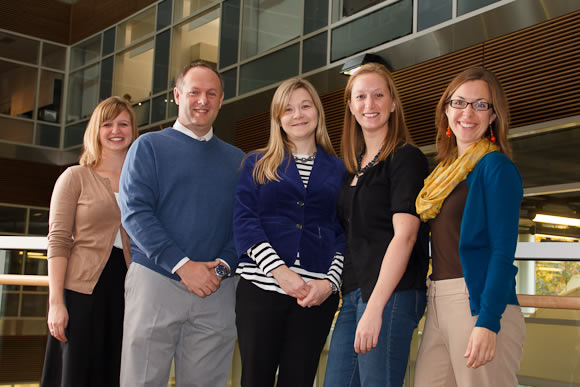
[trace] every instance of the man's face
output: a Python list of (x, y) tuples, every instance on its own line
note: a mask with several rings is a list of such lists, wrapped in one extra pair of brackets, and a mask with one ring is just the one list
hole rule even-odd
[(187, 72), (182, 81), (174, 90), (174, 94), (176, 102), (179, 106), (178, 120), (182, 124), (199, 136), (203, 136), (208, 132), (216, 118), (224, 97), (219, 78), (212, 70), (204, 67), (194, 67)]

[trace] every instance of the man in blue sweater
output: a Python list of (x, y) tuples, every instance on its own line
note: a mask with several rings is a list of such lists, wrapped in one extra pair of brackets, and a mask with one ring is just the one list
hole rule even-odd
[(178, 118), (171, 128), (143, 135), (132, 145), (125, 161), (120, 180), (120, 203), (123, 225), (132, 240), (132, 261), (126, 278), (124, 330), (122, 357), (121, 387), (167, 386), (172, 359), (175, 360), (176, 386), (227, 386), (235, 338), (235, 280), (231, 275), (238, 266), (232, 232), (233, 197), (243, 152), (214, 136), (212, 127), (223, 100), (223, 82), (219, 74), (210, 64), (200, 61), (188, 65), (177, 79), (174, 95), (179, 108)]

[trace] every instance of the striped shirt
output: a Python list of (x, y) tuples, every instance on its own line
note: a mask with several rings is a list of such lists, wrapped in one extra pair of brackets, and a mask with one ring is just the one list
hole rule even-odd
[[(278, 255), (269, 242), (264, 241), (248, 249), (247, 254), (252, 260), (252, 263), (243, 262), (239, 264), (236, 273), (260, 288), (266, 290), (286, 294), (276, 281), (271, 272), (279, 266), (285, 265), (285, 263)], [(306, 282), (313, 280), (318, 280), (327, 279), (333, 284), (335, 289), (340, 289), (342, 271), (343, 269), (343, 255), (337, 252), (333, 260), (327, 273), (321, 273), (313, 272), (303, 269), (300, 264), (299, 255), (294, 264), (290, 269), (298, 274)], [(294, 155), (302, 159), (295, 160), (300, 175), (305, 188), (307, 186), (314, 162), (314, 160), (304, 160), (308, 156), (298, 155)]]

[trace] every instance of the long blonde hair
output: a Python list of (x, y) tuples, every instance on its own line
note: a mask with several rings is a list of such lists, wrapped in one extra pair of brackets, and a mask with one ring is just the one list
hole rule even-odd
[[(437, 128), (436, 143), (437, 154), (436, 159), (439, 161), (452, 162), (457, 155), (457, 146), (456, 139), (454, 135), (447, 137), (446, 132), (449, 125), (447, 116), (445, 113), (447, 106), (454, 92), (463, 84), (470, 81), (481, 80), (486, 82), (489, 88), (491, 99), (490, 103), (493, 105), (493, 111), (496, 115), (496, 119), (491, 124), (500, 152), (511, 158), (511, 149), (507, 135), (509, 128), (510, 115), (508, 102), (504, 90), (496, 76), (490, 71), (482, 67), (473, 67), (463, 71), (452, 80), (441, 97), (437, 105), (435, 123)], [(491, 133), (488, 129), (484, 136), (490, 137)]]
[(95, 168), (100, 161), (102, 156), (101, 154), (102, 148), (99, 138), (99, 129), (104, 122), (115, 118), (124, 111), (127, 111), (131, 119), (132, 135), (132, 139), (131, 144), (138, 137), (138, 131), (135, 114), (130, 104), (126, 99), (116, 96), (112, 96), (99, 103), (93, 112), (85, 130), (83, 141), (83, 152), (80, 158), (79, 165)]
[(356, 120), (349, 107), (352, 94), (353, 85), (357, 78), (364, 74), (375, 73), (382, 77), (386, 82), (391, 98), (395, 105), (394, 111), (390, 115), (388, 122), (388, 130), (377, 161), (385, 160), (388, 156), (397, 146), (400, 142), (407, 143), (411, 142), (404, 116), (402, 104), (393, 79), (389, 71), (383, 65), (376, 63), (369, 63), (362, 66), (355, 74), (351, 76), (347, 84), (344, 95), (345, 109), (344, 124), (341, 143), (342, 150), (346, 168), (350, 173), (355, 173), (357, 169), (357, 157), (363, 150), (365, 146), (364, 139), (361, 126)]
[(335, 155), (326, 127), (324, 111), (319, 95), (311, 83), (306, 80), (299, 78), (292, 78), (283, 82), (276, 90), (273, 97), (270, 110), (270, 135), (268, 143), (265, 147), (257, 150), (256, 153), (264, 155), (256, 163), (253, 170), (253, 179), (258, 184), (265, 184), (270, 181), (280, 181), (280, 177), (277, 170), (283, 161), (286, 154), (291, 153), (293, 149), (293, 145), (282, 128), (280, 119), (284, 112), (293, 92), (301, 87), (309, 93), (318, 112), (318, 121), (315, 135), (316, 143), (320, 145), (328, 154)]

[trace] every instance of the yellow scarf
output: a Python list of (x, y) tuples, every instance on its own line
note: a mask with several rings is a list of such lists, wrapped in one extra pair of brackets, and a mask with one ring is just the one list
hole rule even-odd
[(466, 179), (467, 175), (471, 172), (482, 157), (488, 153), (500, 150), (498, 146), (490, 142), (488, 138), (483, 138), (471, 147), (461, 156), (451, 163), (447, 163), (441, 162), (425, 180), (423, 189), (420, 192), (416, 200), (416, 210), (418, 214), (423, 222), (433, 219), (439, 214), (443, 202), (459, 183)]

